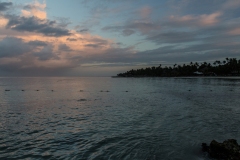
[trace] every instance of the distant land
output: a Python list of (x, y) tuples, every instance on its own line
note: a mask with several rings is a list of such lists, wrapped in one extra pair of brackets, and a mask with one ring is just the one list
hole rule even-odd
[(133, 70), (133, 69), (124, 73), (120, 73), (116, 75), (118, 76), (113, 76), (113, 78), (118, 77), (174, 77), (195, 76), (240, 76), (240, 59), (234, 58), (224, 58), (226, 59), (222, 61), (216, 60), (213, 64), (205, 62), (204, 62), (200, 64), (196, 62), (195, 63), (191, 62), (188, 64), (179, 65), (175, 64), (172, 66), (166, 67), (168, 66), (162, 67), (161, 63), (158, 67), (153, 66), (143, 69), (144, 68)]

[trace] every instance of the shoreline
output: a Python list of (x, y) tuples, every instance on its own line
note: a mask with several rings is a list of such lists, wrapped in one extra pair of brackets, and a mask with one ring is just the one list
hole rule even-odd
[(206, 79), (240, 79), (240, 76), (184, 76), (180, 77), (182, 76), (178, 77), (156, 77), (152, 76), (154, 77), (148, 76), (144, 76), (140, 77), (142, 76), (134, 77), (135, 76), (129, 77), (113, 76), (110, 77), (113, 78), (168, 78), (183, 79), (195, 79), (199, 78)]

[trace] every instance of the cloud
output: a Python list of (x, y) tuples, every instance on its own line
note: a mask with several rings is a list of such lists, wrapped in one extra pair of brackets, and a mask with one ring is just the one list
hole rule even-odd
[(198, 27), (211, 26), (216, 24), (220, 21), (219, 20), (218, 18), (223, 14), (220, 12), (214, 12), (216, 13), (208, 14), (204, 14), (196, 16), (191, 15), (179, 16), (170, 16), (169, 21), (166, 23), (169, 25), (179, 27), (177, 26), (188, 27)]
[(37, 1), (33, 2), (35, 3), (29, 4), (24, 6), (22, 11), (21, 11), (23, 16), (26, 17), (30, 17), (34, 16), (40, 19), (45, 19), (47, 18), (47, 14), (45, 10), (46, 7), (46, 3), (44, 3), (42, 4)]
[(95, 44), (86, 44), (85, 47), (88, 47), (97, 48), (101, 47), (101, 45)]
[(213, 25), (219, 22), (219, 20), (217, 18), (222, 15), (221, 14), (220, 12), (218, 12), (208, 15), (205, 14), (200, 16), (199, 19), (200, 17), (200, 22), (199, 20), (200, 24), (207, 26), (212, 25)]
[(68, 52), (73, 50), (70, 48), (70, 47), (65, 44), (61, 44), (58, 46), (58, 50), (61, 51), (67, 51)]
[(169, 10), (168, 14), (177, 15), (199, 15), (208, 14), (206, 15), (213, 13), (217, 11), (222, 11), (222, 5), (229, 0), (211, 0), (213, 1), (205, 0), (200, 0), (202, 1), (196, 0), (169, 0), (166, 2), (166, 6), (163, 7), (166, 8)]
[(43, 2), (42, 4), (37, 1), (35, 1), (32, 3), (24, 6), (23, 9), (30, 9), (28, 10), (35, 9), (39, 9), (44, 10), (46, 7), (46, 2)]
[[(172, 46), (159, 47), (159, 48), (153, 50), (149, 50), (136, 53), (132, 59), (131, 60), (136, 63), (140, 64), (141, 63), (145, 63), (145, 65), (159, 65), (160, 63), (164, 65), (172, 65), (176, 63), (179, 64), (192, 62), (191, 61), (197, 62), (201, 62), (205, 61), (210, 62), (217, 60), (225, 59), (227, 57), (234, 57), (238, 56), (238, 52), (236, 50), (240, 51), (239, 50), (240, 48), (237, 44), (232, 46), (233, 48), (229, 50), (225, 47), (221, 47), (218, 45), (214, 44), (210, 44), (204, 43), (206, 44), (201, 44), (189, 46), (182, 48), (178, 45)], [(228, 51), (227, 55), (226, 51)], [(157, 62), (160, 61), (162, 62)]]
[(157, 23), (150, 22), (144, 21), (136, 21), (127, 23), (125, 25), (111, 26), (107, 26), (101, 29), (104, 31), (119, 32), (124, 36), (128, 36), (131, 35), (136, 32), (139, 32), (143, 34), (148, 34), (149, 32), (157, 30), (161, 28), (159, 24)]
[(77, 30), (77, 32), (81, 33), (86, 32), (90, 31), (88, 30), (90, 29), (80, 29), (82, 30)]
[(139, 10), (139, 13), (142, 19), (144, 19), (149, 18), (152, 12), (152, 11), (151, 7), (147, 6), (145, 6)]
[[(78, 67), (91, 61), (92, 62), (90, 57), (94, 57), (97, 55), (100, 57), (110, 50), (113, 46), (117, 47), (115, 42), (103, 38), (99, 36), (95, 36), (87, 34), (81, 35), (75, 31), (74, 35), (69, 36), (68, 38), (64, 37), (50, 37), (44, 36), (37, 34), (29, 34), (17, 35), (22, 38), (10, 37), (6, 37), (0, 40), (1, 55), (0, 56), (0, 65), (1, 67), (0, 72), (5, 71), (13, 73), (16, 75), (18, 73), (34, 75), (36, 74), (35, 71), (42, 75), (50, 75), (50, 73), (57, 75), (57, 72), (61, 70), (66, 72)], [(91, 44), (98, 46), (97, 50), (91, 46)]]
[[(76, 68), (89, 61), (88, 57), (90, 56), (101, 55), (114, 46), (117, 47), (116, 43), (113, 40), (107, 39), (87, 33), (88, 29), (83, 29), (78, 32), (75, 30), (70, 30), (66, 29), (68, 20), (66, 19), (57, 18), (57, 20), (48, 20), (45, 14), (41, 15), (39, 11), (45, 12), (46, 4), (41, 4), (36, 1), (33, 3), (25, 5), (21, 11), (20, 15), (14, 14), (10, 11), (5, 14), (1, 14), (0, 19), (1, 24), (0, 33), (0, 46), (1, 50), (0, 55), (0, 72), (5, 71), (17, 74), (18, 73), (23, 75), (28, 73), (33, 75), (37, 72), (47, 75), (51, 73), (57, 73), (57, 72), (70, 70)], [(20, 9), (21, 5), (14, 7)], [(57, 23), (59, 19), (61, 23)], [(97, 51), (94, 47), (98, 47)], [(6, 35), (11, 35), (12, 37), (8, 36)]]
[(116, 45), (123, 45), (123, 43), (119, 42), (117, 42)]
[(70, 41), (79, 41), (75, 38), (68, 38), (65, 40)]
[(5, 11), (9, 9), (8, 7), (12, 6), (12, 2), (0, 2), (0, 11)]
[(83, 62), (88, 63), (103, 63), (101, 64), (110, 63), (125, 63), (129, 62), (134, 61), (134, 57), (136, 58), (134, 54), (136, 53), (136, 51), (132, 45), (131, 47), (119, 48), (114, 48), (114, 47), (103, 50), (101, 54), (88, 55), (83, 58)]
[(223, 5), (223, 9), (228, 9), (226, 10), (233, 9), (238, 9), (236, 8), (240, 7), (240, 1), (238, 0), (227, 0)]
[(157, 23), (150, 22), (140, 21), (136, 21), (132, 23), (131, 23), (125, 27), (132, 28), (137, 28), (140, 32), (145, 33), (151, 32), (151, 31), (160, 29), (161, 28), (159, 24)]
[[(191, 61), (210, 61), (233, 56), (239, 56), (240, 49), (239, 34), (239, 13), (236, 9), (239, 3), (234, 0), (230, 2), (223, 0), (211, 2), (207, 0), (200, 1), (194, 0), (170, 0), (165, 3), (151, 0), (146, 3), (139, 3), (133, 0), (127, 0), (121, 1), (104, 0), (97, 2), (86, 2), (90, 7), (83, 11), (84, 15), (78, 20), (81, 20), (77, 27), (75, 20), (71, 21), (71, 18), (51, 17), (54, 19), (48, 19), (47, 15), (47, 7), (45, 2), (41, 3), (37, 1), (23, 5), (4, 5), (5, 9), (0, 9), (0, 71), (22, 75), (28, 74), (33, 75), (37, 74), (46, 75), (67, 75), (68, 72), (76, 75), (90, 71), (94, 74), (103, 68), (107, 68), (107, 71), (123, 67), (128, 70), (126, 66), (131, 67), (150, 65), (157, 65), (161, 62), (167, 64), (188, 62)], [(94, 35), (91, 32), (93, 31), (99, 35)], [(100, 35), (108, 36), (104, 39)], [(169, 6), (170, 1), (174, 3)], [(119, 34), (123, 36), (118, 39)], [(68, 29), (68, 27), (73, 27), (73, 29)], [(129, 40), (128, 36), (132, 36)]]
[(9, 59), (10, 58), (4, 58), (0, 59), (0, 70), (4, 75), (9, 76), (54, 76), (58, 75), (60, 76), (65, 74), (71, 70), (71, 68), (75, 66), (75, 63), (71, 63), (67, 61), (51, 60), (42, 61), (38, 61), (37, 58), (30, 55), (25, 55), (27, 56), (22, 56), (17, 59), (13, 58)]
[(177, 43), (190, 42), (194, 42), (192, 41), (196, 40), (196, 35), (195, 33), (187, 32), (181, 32), (174, 31), (170, 32), (166, 32), (160, 33), (159, 34), (147, 37), (146, 39), (154, 42), (158, 44), (167, 43)]
[(55, 17), (57, 23), (59, 27), (64, 28), (66, 28), (70, 23), (71, 25), (71, 22), (69, 18), (67, 18)]
[(229, 31), (228, 34), (233, 35), (240, 35), (240, 26), (239, 28), (235, 28)]
[(15, 73), (19, 73), (23, 74), (25, 72), (31, 72), (30, 74), (34, 75), (34, 71), (37, 71), (42, 72), (43, 76), (45, 71), (45, 75), (51, 72), (61, 69), (63, 70), (71, 68), (78, 65), (76, 60), (70, 60), (63, 57), (57, 55), (54, 49), (54, 42), (53, 44), (37, 40), (31, 41), (26, 41), (20, 38), (12, 37), (6, 37), (1, 40), (0, 41), (0, 46), (1, 50), (0, 55), (0, 61), (1, 71), (5, 71)]
[(53, 50), (53, 46), (51, 45), (47, 45), (45, 46), (38, 52), (33, 53), (34, 56), (38, 58), (38, 60), (44, 61), (52, 59), (59, 59), (59, 57), (55, 54)]
[(10, 29), (20, 31), (34, 32), (43, 34), (47, 36), (57, 36), (55, 37), (64, 36), (71, 35), (71, 34), (68, 29), (61, 28), (57, 26), (56, 21), (44, 20), (39, 19), (36, 17), (23, 17), (11, 15), (6, 15), (8, 16), (4, 16), (8, 19), (8, 23), (6, 27), (8, 29)]
[(135, 33), (135, 31), (131, 29), (125, 29), (122, 31), (122, 35), (125, 36), (129, 36)]
[(1, 41), (0, 42), (0, 47), (1, 49), (0, 54), (0, 58), (5, 57), (12, 57), (17, 56), (27, 53), (31, 52), (33, 48), (29, 45), (23, 42), (23, 40), (19, 38), (11, 37), (7, 37), (5, 38)]
[(7, 19), (4, 17), (0, 15), (0, 28), (4, 28), (7, 24), (8, 23), (8, 19)]
[(0, 54), (0, 58), (9, 57), (20, 58), (20, 56), (27, 55), (29, 56), (32, 55), (38, 58), (40, 59), (38, 60), (46, 60), (52, 58), (56, 58), (55, 54), (53, 52), (53, 46), (44, 42), (36, 40), (34, 41), (24, 42), (24, 40), (20, 38), (10, 37), (6, 37), (1, 41), (0, 42), (0, 46), (1, 50)]
[(47, 46), (48, 44), (46, 42), (35, 40), (36, 41), (32, 41), (28, 42), (29, 45), (38, 46)]
[(98, 48), (103, 48), (108, 47), (110, 43), (109, 42), (109, 41), (104, 39), (98, 38), (91, 38), (89, 42), (91, 43), (86, 44), (85, 47)]

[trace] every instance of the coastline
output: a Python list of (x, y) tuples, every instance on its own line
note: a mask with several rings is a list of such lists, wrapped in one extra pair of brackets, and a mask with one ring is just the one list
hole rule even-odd
[(115, 76), (111, 76), (111, 78), (168, 78), (183, 79), (199, 79), (197, 78), (206, 79), (240, 79), (240, 76), (188, 76), (172, 77), (170, 76), (164, 77), (148, 76), (131, 76), (127, 77)]

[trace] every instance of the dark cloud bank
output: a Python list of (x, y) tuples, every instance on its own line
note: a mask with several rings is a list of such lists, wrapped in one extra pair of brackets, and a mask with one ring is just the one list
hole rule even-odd
[(7, 15), (5, 16), (9, 21), (6, 27), (8, 29), (10, 29), (22, 32), (23, 31), (39, 33), (43, 34), (47, 36), (52, 36), (56, 37), (72, 35), (71, 34), (68, 29), (58, 27), (56, 23), (56, 21), (44, 20), (42, 20), (36, 17), (23, 17), (12, 15)]
[(12, 2), (0, 2), (0, 11), (4, 11), (8, 10), (11, 5), (12, 7)]

